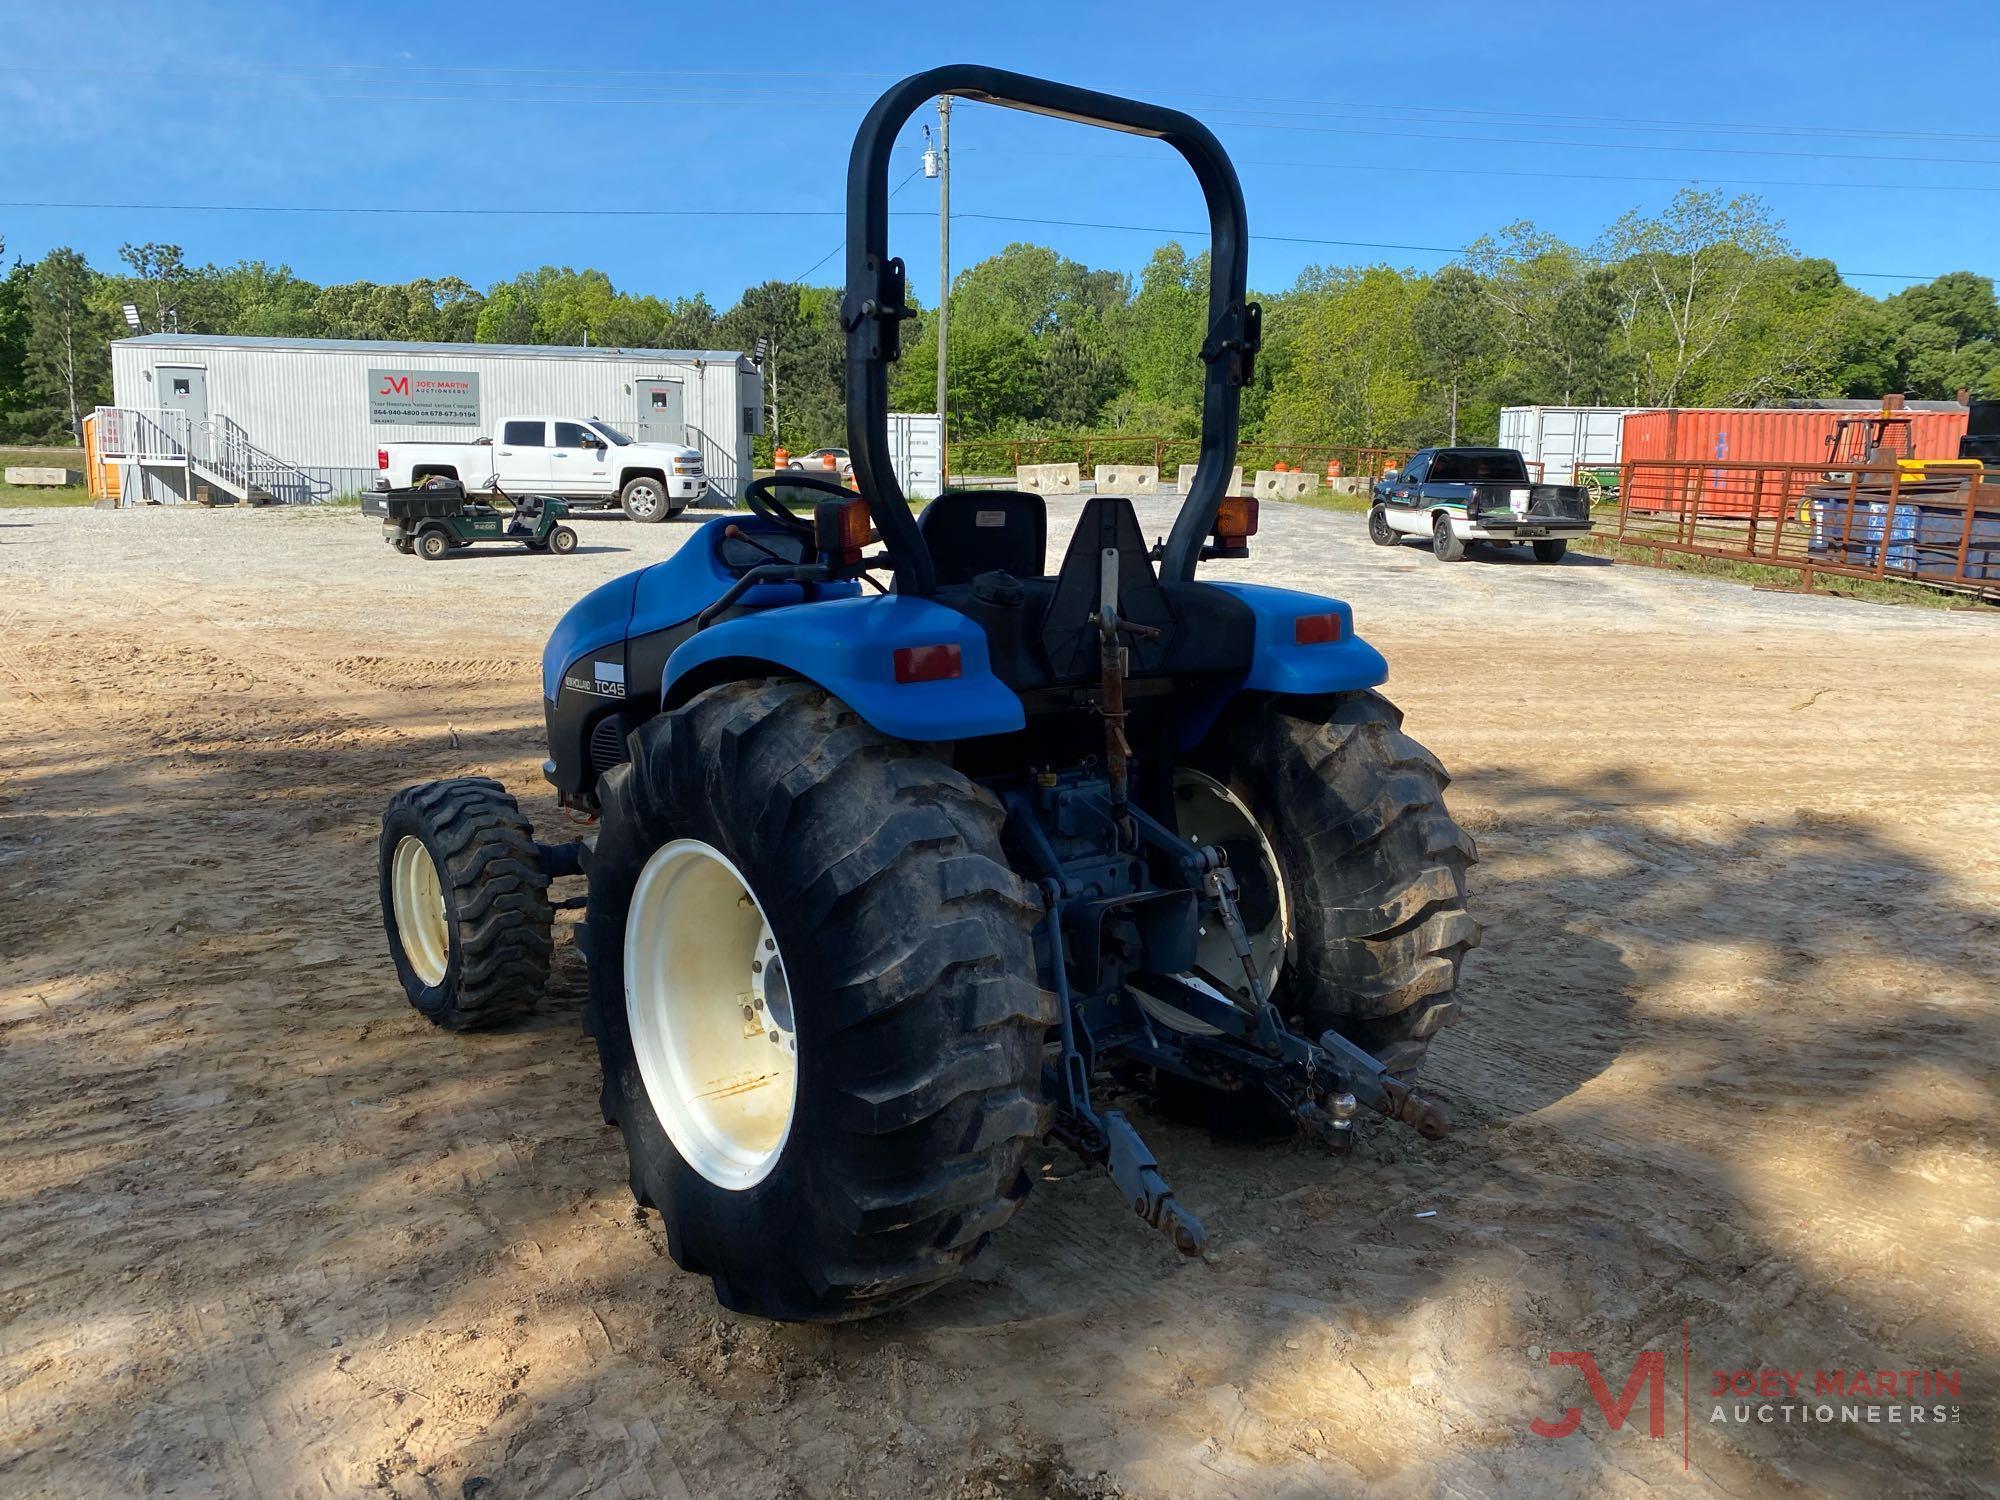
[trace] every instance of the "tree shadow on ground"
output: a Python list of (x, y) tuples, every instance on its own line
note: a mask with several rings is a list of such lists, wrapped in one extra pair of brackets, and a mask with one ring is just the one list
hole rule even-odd
[[(1382, 1126), (1338, 1164), (1296, 1145), (1250, 1148), (1145, 1115), (1140, 1121), (1181, 1197), (1209, 1220), (1211, 1255), (1186, 1264), (1124, 1209), (1102, 1175), (1041, 1153), (1038, 1185), (986, 1272), (879, 1322), (833, 1329), (780, 1328), (725, 1318), (632, 1211), (616, 1134), (600, 1127), (573, 960), (546, 1015), (495, 1036), (442, 1036), (408, 1011), (383, 954), (373, 875), (375, 819), (395, 785), (468, 770), (502, 773), (546, 822), (537, 729), (505, 685), (454, 690), (449, 737), (435, 700), (359, 713), (339, 695), (200, 700), (170, 729), (114, 715), (57, 735), (0, 734), (11, 773), (0, 808), (1, 939), (18, 962), (0, 996), (4, 1242), (0, 1375), (14, 1440), (0, 1484), (121, 1494), (181, 1487), (456, 1492), (485, 1477), (502, 1493), (839, 1491), (949, 1494), (998, 1473), (1001, 1493), (1085, 1493), (1100, 1469), (1139, 1492), (1185, 1494), (1404, 1489), (1593, 1494), (1679, 1472), (1642, 1430), (1548, 1443), (1525, 1426), (1583, 1398), (1536, 1351), (1596, 1349), (1611, 1378), (1692, 1323), (1702, 1358), (1790, 1365), (1993, 1366), (1996, 1342), (1944, 1262), (1978, 1244), (1915, 1187), (1993, 1127), (1992, 920), (1951, 873), (1856, 821), (1798, 816), (1733, 828), (1698, 822), (1677, 792), (1642, 779), (1484, 768), (1457, 782), (1484, 851), (1473, 892), (1488, 938), (1467, 968), (1468, 1018), (1439, 1042), (1433, 1076), (1461, 1127), (1436, 1148)], [(1971, 1423), (1898, 1444), (1852, 1428), (1699, 1431), (1696, 1468), (1744, 1491), (1797, 1481), (1839, 1492), (1958, 1491), (1988, 1472), (1985, 1437)], [(1897, 1257), (1895, 1217), (1915, 1215), (1935, 1259)]]

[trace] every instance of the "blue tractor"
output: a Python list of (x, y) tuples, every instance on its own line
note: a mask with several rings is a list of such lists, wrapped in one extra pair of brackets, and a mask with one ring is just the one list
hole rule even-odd
[[(549, 778), (567, 808), (597, 818), (594, 840), (544, 844), (498, 782), (468, 777), (404, 789), (390, 802), (381, 837), (381, 890), (390, 951), (411, 1001), (438, 1026), (471, 1029), (534, 1006), (547, 978), (554, 905), (586, 905), (587, 1025), (602, 1055), (602, 1114), (622, 1131), (636, 1201), (663, 1216), (670, 1253), (732, 1308), (786, 1321), (852, 1318), (895, 1307), (955, 1277), (1021, 1207), (1038, 1144), (1051, 1136), (1107, 1170), (1132, 1211), (1192, 1256), (1206, 1237), (1117, 1101), (1148, 1096), (1204, 1118), (1274, 1117), (1339, 1151), (1366, 1109), (1439, 1137), (1446, 1116), (1410, 1084), (1433, 1034), (1456, 1015), (1460, 960), (1479, 938), (1464, 897), (1474, 844), (1445, 811), (1445, 773), (1375, 689), (1387, 671), (1341, 601), (1249, 583), (1197, 581), (1203, 560), (1247, 557), (1255, 502), (1223, 495), (1259, 341), (1260, 309), (1245, 298), (1246, 218), (1235, 170), (1207, 128), (1172, 110), (982, 67), (949, 66), (907, 78), (872, 107), (851, 153), (845, 302), (847, 431), (858, 491), (789, 473), (748, 487), (748, 515), (709, 521), (673, 557), (592, 591), (557, 626), (543, 659)], [(900, 126), (942, 93), (1163, 139), (1195, 169), (1213, 236), (1200, 461), (1170, 534), (1149, 548), (1130, 500), (1090, 497), (1056, 567), (1048, 566), (1045, 501), (1030, 492), (945, 492), (914, 515), (891, 466), (886, 384), (907, 308), (903, 264), (887, 254), (888, 159)], [(589, 895), (552, 900), (551, 880), (579, 875)]]

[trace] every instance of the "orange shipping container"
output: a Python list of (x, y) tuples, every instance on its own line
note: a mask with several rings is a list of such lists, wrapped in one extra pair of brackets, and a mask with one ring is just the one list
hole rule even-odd
[[(1841, 418), (1868, 414), (1859, 410), (1761, 408), (1757, 409), (1684, 409), (1635, 412), (1623, 417), (1621, 455), (1624, 460), (1656, 460), (1820, 464), (1828, 458), (1828, 442)], [(1900, 414), (1910, 417), (1915, 458), (1955, 458), (1967, 425), (1967, 413), (1961, 408), (1954, 412), (1907, 410)]]

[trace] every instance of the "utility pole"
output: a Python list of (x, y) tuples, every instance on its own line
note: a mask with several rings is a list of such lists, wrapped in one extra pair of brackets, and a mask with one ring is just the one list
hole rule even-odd
[(940, 176), (939, 220), (940, 266), (940, 289), (937, 322), (937, 366), (936, 407), (940, 420), (940, 488), (944, 488), (948, 475), (948, 427), (947, 404), (948, 380), (947, 360), (948, 304), (951, 285), (949, 234), (950, 203), (949, 192), (950, 169), (949, 130), (952, 98), (943, 95), (938, 102), (940, 127), (939, 148)]

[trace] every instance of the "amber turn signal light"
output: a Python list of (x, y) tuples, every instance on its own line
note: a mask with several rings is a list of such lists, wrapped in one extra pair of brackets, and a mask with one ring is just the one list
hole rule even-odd
[(1259, 503), (1254, 497), (1230, 496), (1220, 501), (1214, 525), (1214, 534), (1221, 541), (1239, 542), (1258, 533)]
[(818, 504), (814, 511), (815, 546), (819, 552), (843, 564), (852, 564), (860, 561), (864, 548), (878, 539), (865, 501), (857, 499), (846, 501), (829, 501)]

